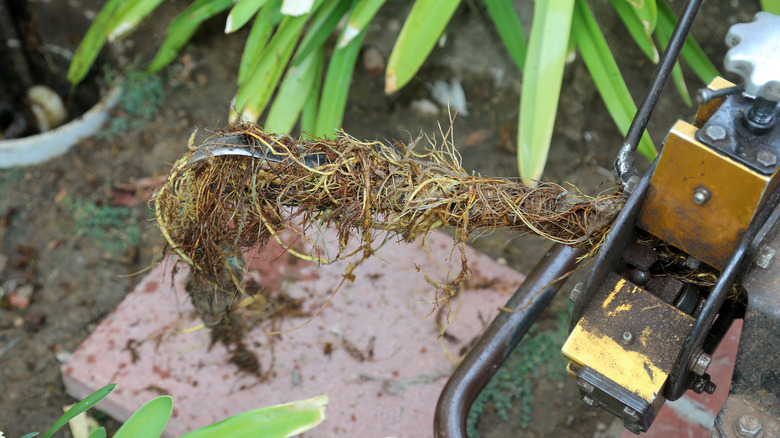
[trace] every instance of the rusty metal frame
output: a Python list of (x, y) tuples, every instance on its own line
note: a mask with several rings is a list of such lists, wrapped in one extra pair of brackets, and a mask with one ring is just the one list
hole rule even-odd
[(470, 408), (478, 396), (512, 351), (522, 339), (540, 314), (545, 310), (568, 276), (575, 269), (576, 260), (585, 254), (583, 250), (557, 245), (546, 253), (505, 306), (513, 312), (501, 311), (452, 374), (441, 393), (435, 410), (434, 423), (434, 436), (438, 438), (460, 438), (466, 436), (466, 423)]

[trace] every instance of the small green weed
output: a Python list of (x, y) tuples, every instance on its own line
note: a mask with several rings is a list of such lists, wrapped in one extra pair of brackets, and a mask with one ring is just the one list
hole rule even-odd
[(532, 382), (542, 376), (552, 381), (561, 381), (566, 375), (565, 368), (566, 362), (560, 352), (562, 346), (568, 335), (568, 320), (571, 309), (559, 313), (557, 327), (554, 331), (540, 332), (533, 325), (525, 338), (515, 349), (474, 403), (468, 417), (467, 428), (467, 436), (475, 438), (480, 436), (476, 428), (479, 418), (487, 405), (492, 404), (498, 416), (505, 421), (509, 420), (511, 410), (515, 403), (520, 403), (520, 426), (525, 429), (531, 420), (533, 393)]
[(100, 206), (89, 200), (64, 198), (62, 203), (69, 209), (72, 214), (75, 230), (78, 234), (90, 237), (94, 243), (100, 246), (112, 255), (122, 255), (131, 247), (137, 245), (140, 240), (141, 228), (141, 223), (127, 208), (104, 205)]
[[(162, 74), (151, 74), (130, 68), (125, 74), (122, 84), (122, 89), (118, 100), (116, 109), (117, 115), (111, 118), (108, 127), (98, 134), (103, 137), (113, 136), (126, 131), (140, 127), (152, 120), (164, 101), (165, 93), (164, 85), (165, 79)], [(116, 77), (116, 72), (106, 70), (106, 76), (109, 81)]]

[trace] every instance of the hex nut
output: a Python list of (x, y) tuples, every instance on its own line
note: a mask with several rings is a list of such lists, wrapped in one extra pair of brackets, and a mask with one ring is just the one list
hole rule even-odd
[(736, 430), (738, 435), (745, 438), (760, 438), (763, 434), (762, 427), (761, 423), (758, 418), (751, 415), (742, 415), (738, 420), (736, 426)]
[(572, 289), (569, 296), (570, 301), (574, 302), (574, 303), (578, 302), (581, 297), (584, 284), (582, 283), (577, 283)]
[(773, 152), (765, 150), (762, 150), (757, 153), (756, 157), (756, 161), (760, 164), (766, 167), (771, 167), (777, 164), (778, 160), (777, 156)]
[(692, 370), (694, 373), (700, 376), (704, 375), (712, 360), (711, 356), (707, 354), (702, 352), (698, 356), (693, 363)]
[(713, 124), (707, 127), (705, 131), (705, 135), (710, 139), (714, 141), (718, 141), (723, 140), (727, 137), (727, 133), (725, 129), (721, 126)]
[(754, 261), (756, 265), (762, 269), (766, 269), (768, 268), (776, 253), (775, 249), (767, 245), (764, 245), (759, 248), (758, 253)]
[(583, 396), (582, 400), (588, 405), (595, 408), (600, 406), (600, 402), (591, 397), (586, 395), (587, 396)]

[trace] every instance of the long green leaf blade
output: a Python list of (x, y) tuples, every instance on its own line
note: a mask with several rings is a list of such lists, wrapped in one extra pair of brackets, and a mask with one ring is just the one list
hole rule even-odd
[(266, 118), (265, 129), (270, 132), (287, 134), (291, 131), (302, 110), (307, 99), (313, 88), (316, 76), (321, 73), (324, 56), (324, 47), (321, 47), (303, 60), (298, 66), (291, 66), (288, 70)]
[(372, 20), (380, 8), (385, 4), (386, 0), (357, 0), (357, 1), (348, 19), (344, 30), (338, 43), (338, 47), (343, 48), (354, 38), (360, 34)]
[(49, 438), (62, 427), (78, 415), (92, 407), (111, 393), (116, 386), (116, 384), (110, 384), (96, 391), (74, 405), (53, 424), (50, 429), (45, 432), (42, 438)]
[(255, 16), (262, 6), (266, 4), (267, 0), (239, 0), (232, 8), (226, 20), (225, 33), (228, 34), (236, 31), (243, 27), (253, 16)]
[(522, 24), (514, 7), (511, 0), (483, 0), (486, 6), (489, 14), (506, 48), (521, 71), (525, 63), (527, 52), (527, 42)]
[(107, 36), (109, 41), (113, 41), (117, 39), (121, 38), (129, 33), (163, 1), (161, 0), (137, 0), (133, 1), (125, 1), (119, 8), (114, 15), (108, 27), (108, 32)]
[[(323, 74), (317, 74), (315, 77), (314, 82), (305, 102), (301, 112), (300, 127), (302, 135), (312, 137), (311, 134), (315, 128), (318, 108), (319, 106), (319, 98), (322, 86), (323, 78)], [(324, 57), (322, 57), (321, 61), (316, 68), (317, 72), (322, 72), (324, 69)]]
[(780, 15), (780, 0), (761, 0), (760, 3), (762, 11), (770, 12), (776, 15)]
[[(707, 84), (719, 74), (717, 69), (712, 63), (695, 40), (689, 35), (686, 40), (681, 51), (681, 56), (684, 60), (704, 84)], [(667, 35), (671, 35), (677, 22), (677, 16), (666, 3), (662, 1), (658, 3), (658, 27), (662, 29)]]
[(101, 427), (98, 427), (98, 428), (94, 430), (90, 433), (89, 438), (106, 438), (107, 434), (105, 428)]
[(548, 154), (555, 118), (569, 39), (574, 0), (536, 0), (527, 56), (525, 64), (523, 87), (521, 96), (517, 156), (519, 173), (525, 184), (533, 185), (541, 177)]
[[(682, 70), (679, 61), (675, 63), (672, 72), (672, 80), (680, 96), (688, 107), (692, 106), (691, 98), (687, 88)], [(662, 27), (658, 27), (656, 31), (656, 36), (662, 48), (665, 50), (670, 39), (670, 35), (667, 34)]]
[(404, 24), (392, 51), (387, 65), (385, 93), (390, 94), (401, 88), (412, 79), (432, 50), (461, 0), (416, 0)]
[(652, 32), (647, 32), (648, 28), (643, 24), (636, 11), (636, 8), (627, 3), (627, 0), (611, 0), (612, 5), (620, 17), (627, 30), (638, 46), (653, 63), (657, 64), (660, 58), (658, 51), (652, 39)]
[[(290, 59), (296, 44), (309, 16), (304, 15), (296, 17), (285, 17), (280, 24), (275, 34), (262, 54), (254, 70), (238, 90), (234, 102), (236, 110), (240, 112), (244, 120), (256, 121), (267, 105), (281, 77), (285, 67)], [(231, 112), (231, 118), (235, 119), (235, 114)]]
[[(623, 79), (616, 62), (585, 0), (576, 0), (575, 7), (575, 16), (571, 27), (584, 61), (613, 120), (622, 134), (626, 134), (636, 111), (636, 106)], [(645, 131), (637, 149), (651, 161), (657, 153), (649, 135)]]
[(295, 54), (291, 63), (294, 66), (298, 65), (303, 59), (307, 57), (316, 49), (323, 46), (326, 42), (328, 38), (333, 32), (349, 9), (351, 1), (331, 0), (324, 2), (312, 19), (305, 34), (302, 39), (298, 49)]
[(167, 36), (153, 59), (149, 68), (150, 72), (157, 72), (169, 64), (176, 56), (179, 51), (189, 40), (203, 21), (227, 9), (233, 4), (232, 0), (196, 0), (194, 3), (173, 19), (167, 30)]
[(270, 38), (274, 28), (272, 21), (272, 16), (274, 15), (276, 4), (266, 4), (256, 16), (247, 39), (239, 66), (237, 78), (238, 85), (242, 85), (248, 76), (256, 67), (263, 51)]
[(345, 47), (336, 49), (331, 57), (324, 83), (315, 125), (312, 134), (319, 137), (327, 137), (332, 135), (342, 122), (353, 72), (359, 51), (366, 33), (364, 30)]
[(284, 438), (296, 435), (310, 430), (320, 424), (326, 419), (325, 410), (328, 400), (326, 394), (308, 399), (245, 412), (209, 426), (193, 431), (181, 436), (180, 438), (206, 438), (217, 437), (248, 438), (258, 436), (258, 431), (262, 431), (263, 438)]
[(159, 438), (163, 431), (171, 415), (173, 407), (173, 401), (172, 397), (167, 395), (158, 397), (149, 401), (136, 411), (120, 428), (113, 437), (115, 438)]
[(98, 14), (80, 43), (75, 52), (67, 73), (67, 78), (74, 87), (82, 81), (87, 74), (105, 43), (108, 30), (108, 26), (114, 13), (122, 3), (123, 0), (109, 0), (103, 7)]

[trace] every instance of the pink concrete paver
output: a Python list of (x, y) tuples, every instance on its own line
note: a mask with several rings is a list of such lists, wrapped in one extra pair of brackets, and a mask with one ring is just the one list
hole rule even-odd
[[(265, 370), (274, 356), (273, 377), (265, 382), (239, 371), (227, 361), (227, 350), (220, 344), (208, 350), (209, 336), (207, 330), (185, 331), (200, 323), (183, 288), (183, 272), (172, 277), (173, 262), (159, 264), (95, 330), (61, 367), (67, 393), (78, 399), (111, 382), (119, 383), (116, 390), (97, 407), (121, 421), (147, 401), (162, 393), (174, 396), (174, 411), (165, 433), (171, 437), (247, 410), (324, 394), (329, 394), (328, 420), (305, 436), (324, 437), (423, 437), (432, 435), (432, 419), (436, 400), (453, 366), (448, 354), (457, 356), (481, 333), (525, 276), (497, 263), (469, 248), (467, 254), (473, 274), (464, 293), (452, 301), (449, 337), (439, 338), (431, 300), (434, 292), (422, 273), (439, 280), (457, 275), (460, 265), (460, 253), (451, 251), (452, 239), (442, 234), (433, 234), (426, 245), (389, 243), (355, 271), (357, 281), (345, 284), (325, 309), (310, 324), (281, 336), (271, 350), (263, 328), (254, 327), (246, 343), (259, 356)], [(346, 263), (319, 267), (281, 253), (277, 248), (255, 256), (250, 265), (259, 282), (273, 290), (284, 290), (293, 297), (306, 297), (305, 310), (313, 311), (325, 302), (345, 271)], [(366, 353), (374, 337), (372, 360), (359, 361), (347, 353), (344, 340)], [(306, 318), (291, 318), (283, 321), (283, 329), (301, 325)], [(329, 355), (324, 348), (328, 342), (335, 346)]]
[[(674, 437), (697, 438), (710, 438), (713, 422), (725, 402), (729, 392), (742, 325), (742, 320), (736, 320), (719, 346), (707, 371), (711, 376), (717, 387), (713, 394), (699, 394), (689, 391), (680, 400), (673, 402), (666, 402), (648, 432), (642, 435), (643, 438), (665, 438)], [(636, 437), (633, 433), (626, 431), (621, 438), (627, 438)]]

